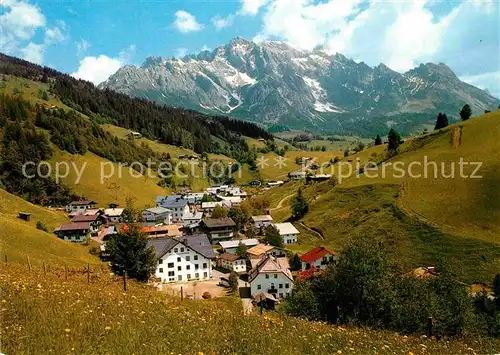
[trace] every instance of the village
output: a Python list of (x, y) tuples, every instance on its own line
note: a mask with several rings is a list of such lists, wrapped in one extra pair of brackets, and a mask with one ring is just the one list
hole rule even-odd
[[(153, 283), (161, 290), (187, 298), (207, 298), (218, 297), (237, 292), (246, 303), (271, 309), (281, 300), (287, 297), (292, 291), (295, 279), (308, 277), (319, 272), (336, 260), (336, 253), (323, 247), (317, 247), (299, 256), (286, 249), (287, 245), (298, 243), (301, 235), (291, 222), (275, 223), (268, 210), (263, 215), (253, 215), (242, 223), (239, 216), (232, 218), (226, 214), (233, 207), (239, 207), (249, 196), (241, 187), (233, 185), (214, 185), (201, 192), (188, 192), (166, 196), (157, 196), (152, 207), (143, 210), (140, 231), (147, 236), (149, 246), (153, 247), (158, 260)], [(99, 244), (101, 257), (106, 260), (106, 243), (111, 236), (127, 230), (129, 226), (123, 220), (124, 209), (113, 203), (106, 208), (97, 208), (97, 201), (77, 200), (65, 206), (71, 222), (61, 225), (53, 231), (60, 238), (68, 242), (81, 243), (92, 240)], [(269, 235), (274, 235), (275, 239), (270, 241)]]

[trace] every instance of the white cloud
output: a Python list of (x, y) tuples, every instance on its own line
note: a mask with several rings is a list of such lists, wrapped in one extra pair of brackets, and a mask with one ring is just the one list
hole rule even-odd
[(69, 38), (68, 29), (67, 25), (62, 21), (58, 21), (56, 26), (47, 28), (45, 31), (45, 37), (44, 41), (47, 45), (60, 43), (65, 41)]
[(220, 30), (226, 27), (232, 26), (235, 16), (231, 14), (226, 17), (222, 17), (218, 15), (216, 16), (211, 19), (213, 24), (217, 30)]
[(261, 8), (265, 6), (270, 1), (268, 0), (241, 0), (242, 6), (239, 12), (240, 14), (253, 16), (257, 15), (260, 9)]
[(36, 30), (45, 26), (46, 22), (45, 16), (37, 6), (25, 2), (14, 0), (5, 0), (0, 3), (0, 8), (4, 13), (0, 15), (0, 51), (6, 52), (8, 53), (17, 51), (23, 41), (29, 41), (35, 34)]
[(176, 48), (174, 51), (174, 57), (178, 58), (182, 58), (188, 54), (188, 49), (186, 48)]
[(88, 56), (80, 60), (78, 70), (70, 75), (76, 78), (89, 81), (97, 85), (106, 80), (123, 66), (131, 61), (133, 56), (135, 55), (136, 47), (135, 45), (131, 45), (119, 53), (119, 56), (114, 58), (105, 55), (93, 56)]
[(468, 76), (464, 76), (460, 77), (461, 80), (470, 84), (479, 87), (480, 89), (487, 90), (491, 93), (490, 94), (500, 99), (500, 71), (494, 71), (496, 72), (483, 73), (483, 74)]
[(200, 52), (207, 51), (211, 51), (211, 48), (205, 44), (206, 45), (203, 45), (200, 51)]
[(196, 17), (191, 14), (182, 10), (180, 10), (175, 13), (175, 20), (173, 24), (175, 28), (177, 28), (180, 32), (184, 33), (193, 32), (201, 30), (204, 26), (196, 21)]
[(82, 56), (86, 54), (88, 50), (91, 46), (91, 44), (87, 41), (85, 39), (81, 39), (81, 40), (76, 42), (77, 56), (81, 57)]
[(31, 62), (38, 64), (40, 64), (43, 62), (43, 58), (45, 46), (42, 44), (36, 44), (32, 42), (31, 41), (28, 45), (20, 50), (24, 59)]

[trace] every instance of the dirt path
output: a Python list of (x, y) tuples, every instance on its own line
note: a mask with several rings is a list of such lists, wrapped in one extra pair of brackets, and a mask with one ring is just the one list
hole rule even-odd
[(302, 222), (299, 222), (299, 224), (310, 232), (314, 234), (319, 237), (319, 238), (324, 240), (325, 238), (320, 232), (316, 231), (313, 229), (309, 227)]
[(294, 193), (289, 195), (288, 195), (281, 199), (276, 207), (275, 207), (271, 209), (270, 210), (270, 211), (274, 211), (282, 208), (284, 206), (282, 206), (285, 201), (290, 198), (294, 196), (296, 194)]

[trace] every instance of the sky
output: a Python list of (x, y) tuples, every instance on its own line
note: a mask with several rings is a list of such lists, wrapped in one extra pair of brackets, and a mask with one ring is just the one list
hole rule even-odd
[(23, 58), (99, 84), (124, 65), (141, 65), (148, 56), (178, 57), (208, 49), (212, 50), (238, 36), (254, 41), (283, 40), (300, 49), (312, 49), (321, 45), (332, 54), (337, 52), (372, 66), (383, 63), (400, 73), (426, 62), (442, 62), (450, 66), (461, 79), (488, 91), (500, 99), (500, 5), (499, 0), (239, 0), (0, 0), (0, 52)]

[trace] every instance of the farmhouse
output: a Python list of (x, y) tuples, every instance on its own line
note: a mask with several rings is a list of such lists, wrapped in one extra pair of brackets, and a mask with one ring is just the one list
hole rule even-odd
[(88, 215), (84, 214), (86, 215), (77, 215), (73, 217), (71, 221), (75, 223), (81, 222), (85, 222), (89, 223), (90, 233), (97, 233), (102, 223), (102, 218), (99, 214)]
[(327, 249), (323, 247), (316, 247), (311, 250), (300, 257), (302, 264), (302, 272), (311, 268), (324, 269), (330, 264), (335, 262), (337, 258), (336, 257), (336, 253)]
[(240, 274), (247, 272), (246, 263), (246, 259), (236, 254), (224, 253), (218, 257), (216, 262), (218, 266), (231, 271), (234, 271)]
[(61, 225), (53, 231), (60, 238), (66, 241), (77, 242), (82, 242), (86, 240), (90, 235), (90, 226), (88, 222), (73, 222), (67, 223)]
[(224, 241), (218, 242), (225, 253), (234, 254), (235, 254), (238, 247), (240, 243), (244, 244), (247, 248), (250, 248), (259, 244), (259, 241), (256, 239), (243, 239), (239, 240), (234, 240)]
[(211, 219), (211, 218), (203, 220), (202, 225), (203, 230), (207, 233), (212, 243), (216, 243), (222, 240), (229, 240), (234, 236), (234, 232), (236, 225), (234, 221), (230, 218), (226, 217), (225, 218)]
[(283, 239), (284, 244), (292, 244), (297, 242), (297, 236), (300, 232), (294, 227), (292, 223), (288, 222), (284, 223), (280, 223), (276, 224), (273, 225), (278, 229), (279, 233)]
[(258, 262), (257, 265), (250, 270), (248, 279), (250, 286), (251, 295), (254, 296), (263, 292), (271, 294), (276, 298), (285, 298), (291, 293), (293, 286), (293, 279), (290, 270), (282, 265), (274, 256), (267, 255)]
[(104, 210), (104, 216), (107, 218), (108, 222), (115, 223), (117, 223), (121, 221), (121, 217), (123, 213), (124, 209), (122, 208), (109, 208)]
[(171, 220), (172, 220), (171, 216), (172, 212), (168, 209), (163, 207), (154, 207), (152, 208), (148, 208), (143, 211), (142, 216), (144, 220), (144, 221), (149, 222), (156, 223), (171, 224)]
[(184, 227), (194, 228), (195, 227), (199, 225), (202, 220), (203, 216), (203, 212), (188, 212), (183, 215), (183, 219)]
[(265, 228), (270, 225), (272, 224), (273, 218), (269, 215), (260, 215), (256, 216), (252, 216), (252, 219), (256, 228), (258, 229)]
[(215, 259), (215, 255), (207, 236), (203, 235), (187, 236), (175, 238), (156, 238), (148, 241), (148, 245), (153, 246), (158, 258), (158, 263), (155, 275), (158, 278), (164, 283), (195, 280), (209, 280), (212, 276), (212, 260)]
[(66, 206), (66, 211), (70, 213), (71, 212), (82, 212), (88, 209), (95, 209), (97, 203), (93, 201), (89, 200), (82, 200), (78, 201), (73, 201)]

